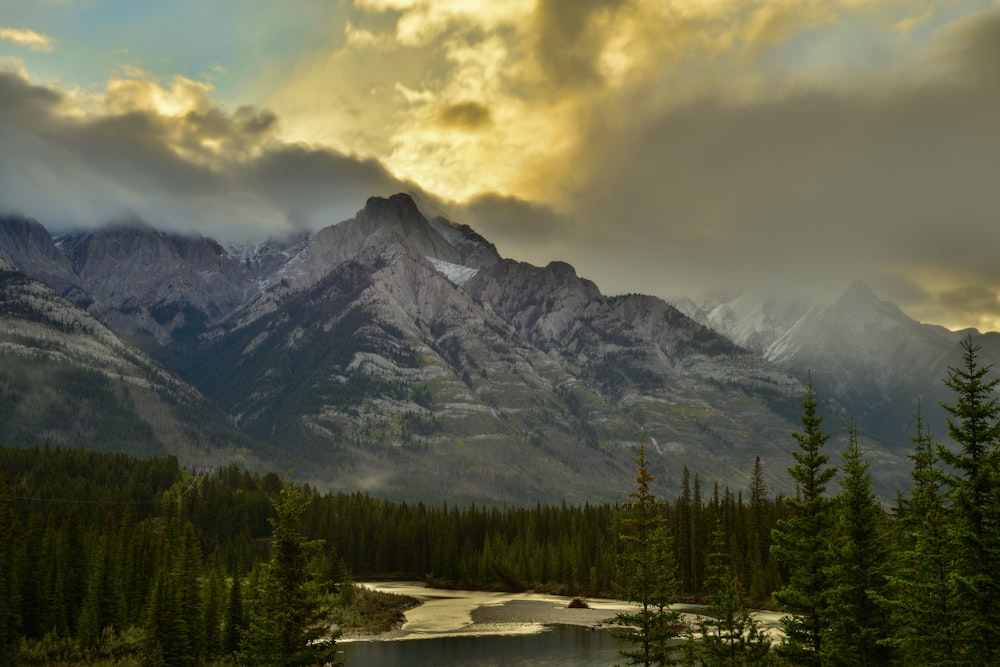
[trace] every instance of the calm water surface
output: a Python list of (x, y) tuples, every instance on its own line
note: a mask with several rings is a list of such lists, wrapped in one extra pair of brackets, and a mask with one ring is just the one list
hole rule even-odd
[(338, 643), (348, 667), (585, 667), (610, 667), (620, 660), (618, 650), (625, 645), (603, 631), (592, 631), (582, 626), (555, 625), (543, 633), (523, 635), (448, 637), (391, 641), (364, 641)]

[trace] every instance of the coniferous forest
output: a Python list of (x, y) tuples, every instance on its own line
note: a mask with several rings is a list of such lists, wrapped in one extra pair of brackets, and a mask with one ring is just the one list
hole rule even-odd
[[(58, 664), (332, 664), (334, 637), (318, 631), (334, 605), (354, 599), (353, 581), (380, 578), (422, 579), (436, 585), (622, 598), (638, 603), (638, 611), (615, 620), (632, 648), (622, 654), (631, 664), (788, 665), (989, 665), (998, 660), (1000, 617), (1000, 409), (989, 367), (979, 365), (976, 346), (966, 340), (964, 364), (947, 377), (950, 448), (938, 443), (916, 413), (911, 486), (888, 506), (873, 494), (870, 469), (852, 425), (846, 427), (848, 447), (835, 458), (825, 449), (832, 433), (818, 412), (818, 399), (811, 386), (802, 402), (801, 429), (789, 436), (796, 464), (783, 471), (765, 471), (759, 459), (741, 489), (707, 487), (683, 468), (677, 471), (683, 491), (677, 498), (656, 498), (645, 452), (638, 455), (636, 480), (617, 505), (441, 506), (389, 501), (360, 494), (321, 493), (272, 473), (260, 474), (233, 465), (208, 472), (185, 471), (174, 458), (138, 458), (78, 449), (0, 447), (0, 665)], [(762, 635), (749, 609), (768, 608), (786, 612), (781, 639)], [(707, 604), (698, 624), (684, 624), (668, 605), (679, 600)], [(790, 474), (798, 489), (794, 497), (772, 496), (765, 479)]]

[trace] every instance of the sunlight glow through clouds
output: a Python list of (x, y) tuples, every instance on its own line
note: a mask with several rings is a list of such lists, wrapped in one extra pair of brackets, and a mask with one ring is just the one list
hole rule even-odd
[[(583, 146), (574, 148), (592, 108), (612, 108), (630, 99), (647, 104), (661, 97), (649, 110), (651, 114), (700, 94), (707, 86), (733, 85), (734, 96), (752, 89), (759, 76), (747, 58), (782, 43), (800, 31), (838, 22), (838, 12), (859, 10), (875, 3), (862, 0), (771, 0), (748, 3), (744, 0), (644, 0), (630, 3), (542, 1), (485, 3), (469, 0), (358, 0), (354, 6), (369, 15), (397, 14), (395, 22), (363, 26), (361, 19), (345, 21), (346, 44), (330, 53), (310, 55), (268, 101), (281, 115), (287, 139), (324, 141), (340, 149), (379, 158), (399, 176), (417, 181), (452, 200), (465, 201), (480, 193), (492, 191), (530, 197), (566, 186), (553, 181), (552, 164), (570, 162)], [(468, 127), (443, 127), (439, 121), (443, 110), (460, 103), (473, 103), (490, 113), (489, 136), (472, 136)], [(358, 94), (365, 79), (369, 94)], [(331, 89), (342, 93), (332, 100)], [(740, 57), (726, 62), (718, 57)]]
[[(639, 291), (672, 298), (757, 281), (803, 284), (803, 289), (837, 290), (859, 276), (918, 317), (945, 322), (988, 322), (1000, 281), (992, 250), (1000, 241), (996, 187), (1000, 131), (994, 110), (1000, 97), (1000, 0), (355, 0), (291, 4), (279, 10), (263, 0), (246, 0), (238, 21), (211, 3), (199, 4), (198, 49), (187, 49), (186, 14), (122, 0), (103, 0), (92, 6), (54, 9), (12, 3), (0, 36), (0, 68), (15, 78), (0, 83), (50, 114), (15, 116), (17, 107), (5, 104), (9, 170), (0, 181), (0, 194), (28, 213), (74, 211), (69, 198), (58, 211), (44, 191), (80, 192), (99, 219), (118, 196), (139, 213), (174, 209), (194, 225), (220, 210), (248, 211), (258, 229), (280, 220), (313, 227), (351, 214), (368, 195), (421, 189), (443, 214), (474, 226), (510, 257), (569, 261), (607, 293)], [(889, 262), (903, 290), (894, 295), (871, 278)], [(926, 247), (943, 258), (937, 279), (924, 278)], [(944, 251), (943, 243), (958, 227), (972, 242)], [(608, 248), (631, 262), (608, 261)], [(817, 238), (824, 244), (823, 257), (814, 257)], [(36, 144), (65, 160), (48, 159)], [(974, 256), (977, 270), (961, 272)], [(202, 38), (219, 33), (218, 45)]]

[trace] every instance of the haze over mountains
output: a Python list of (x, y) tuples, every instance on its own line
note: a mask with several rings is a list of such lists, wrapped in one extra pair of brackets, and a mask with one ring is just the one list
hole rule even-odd
[[(958, 333), (915, 322), (856, 282), (833, 304), (808, 308), (745, 298), (677, 304), (642, 295), (607, 296), (563, 262), (537, 267), (504, 258), (470, 227), (423, 215), (408, 195), (371, 199), (354, 218), (318, 231), (254, 245), (226, 246), (207, 238), (167, 234), (138, 223), (52, 237), (38, 221), (12, 217), (0, 222), (0, 255), (15, 271), (3, 270), (0, 351), (9, 374), (4, 380), (4, 440), (26, 445), (47, 439), (66, 444), (176, 453), (187, 465), (210, 466), (229, 459), (283, 470), (323, 488), (354, 489), (397, 497), (502, 501), (617, 500), (630, 485), (637, 444), (647, 441), (661, 485), (675, 491), (685, 465), (702, 480), (704, 493), (713, 482), (742, 489), (759, 454), (773, 492), (790, 492), (786, 478), (805, 376), (810, 372), (820, 398), (831, 402), (827, 431), (839, 436), (843, 417), (854, 416), (876, 465), (879, 489), (888, 497), (909, 474), (910, 422), (919, 397), (937, 436), (944, 436), (938, 401), (950, 399), (940, 380), (958, 360)], [(1000, 336), (975, 334), (987, 361), (1000, 358)], [(44, 415), (62, 405), (64, 416), (52, 421)], [(124, 429), (100, 421), (113, 414)], [(77, 424), (76, 414), (87, 414), (89, 427)], [(101, 404), (85, 402), (101, 391)]]

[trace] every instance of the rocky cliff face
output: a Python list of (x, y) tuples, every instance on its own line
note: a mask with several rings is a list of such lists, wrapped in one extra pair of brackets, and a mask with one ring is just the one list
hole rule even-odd
[(783, 490), (802, 385), (791, 376), (657, 299), (643, 296), (608, 297), (565, 262), (538, 267), (501, 258), (494, 247), (468, 227), (423, 216), (408, 195), (387, 198), (372, 198), (356, 217), (305, 237), (248, 248), (227, 248), (210, 240), (176, 237), (145, 228), (115, 228), (57, 239), (71, 279), (89, 297), (88, 309), (121, 333), (154, 342), (161, 359), (223, 409), (244, 432), (271, 449), (273, 464), (326, 488), (359, 489), (401, 497), (508, 500), (619, 500), (631, 481), (637, 447), (644, 441), (655, 454), (653, 469), (667, 490), (678, 485), (684, 465), (704, 481), (741, 488), (758, 454), (773, 472), (772, 489)]
[(144, 225), (108, 227), (94, 232), (63, 236), (58, 239), (60, 248), (71, 263), (75, 275), (93, 301), (87, 307), (93, 314), (120, 332), (136, 338), (150, 338), (160, 345), (191, 339), (225, 318), (259, 292), (261, 284), (283, 266), (285, 261), (305, 246), (307, 239), (303, 236), (269, 244), (262, 252), (237, 254), (229, 252), (212, 239), (164, 234)]
[(404, 495), (451, 494), (456, 497), (616, 499), (629, 476), (638, 443), (646, 441), (659, 453), (666, 485), (679, 483), (681, 467), (726, 484), (741, 485), (757, 453), (782, 465), (801, 387), (795, 380), (658, 300), (640, 296), (608, 298), (564, 262), (537, 267), (500, 258), (494, 247), (467, 228), (423, 217), (408, 196), (372, 200), (355, 218), (319, 232), (302, 252), (275, 274), (259, 295), (175, 361), (177, 370), (223, 406), (248, 433), (275, 444), (328, 483)]

